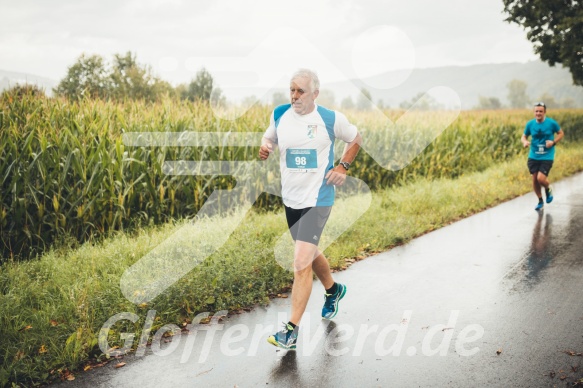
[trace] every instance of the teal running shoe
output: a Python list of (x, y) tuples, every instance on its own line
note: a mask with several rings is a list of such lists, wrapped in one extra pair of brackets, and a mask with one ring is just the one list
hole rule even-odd
[(544, 206), (544, 202), (543, 204), (542, 200), (536, 205), (535, 210), (538, 211), (542, 210)]
[(325, 302), (322, 311), (322, 318), (329, 320), (333, 318), (337, 315), (338, 311), (338, 305), (340, 300), (345, 296), (347, 288), (345, 285), (338, 283), (337, 286), (337, 290), (335, 294), (325, 294)]
[(299, 327), (292, 328), (292, 326), (284, 322), (284, 329), (268, 337), (267, 341), (271, 344), (277, 347), (290, 350), (295, 350), (298, 335)]
[(549, 186), (549, 188), (545, 190), (546, 196), (546, 202), (547, 204), (552, 202), (553, 200), (553, 191), (551, 186)]

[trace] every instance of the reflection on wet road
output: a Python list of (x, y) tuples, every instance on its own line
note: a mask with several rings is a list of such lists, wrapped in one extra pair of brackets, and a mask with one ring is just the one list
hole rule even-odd
[[(552, 259), (552, 247), (550, 243), (551, 241), (552, 229), (552, 214), (543, 214), (543, 212), (539, 212), (539, 215), (533, 231), (531, 245), (531, 249), (527, 258), (526, 265), (528, 271), (526, 276), (527, 280), (534, 282), (539, 280), (539, 273), (546, 267), (547, 267)], [(544, 220), (544, 228), (543, 225), (543, 218)]]
[(531, 243), (524, 259), (520, 261), (515, 270), (508, 274), (508, 278), (516, 281), (515, 289), (527, 289), (535, 285), (544, 275), (544, 270), (551, 263), (553, 255), (553, 248), (551, 243), (552, 239), (552, 215), (548, 213), (539, 212), (532, 234)]

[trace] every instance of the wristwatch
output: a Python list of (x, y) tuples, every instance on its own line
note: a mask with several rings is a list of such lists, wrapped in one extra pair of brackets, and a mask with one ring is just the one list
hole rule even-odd
[(343, 166), (344, 169), (348, 171), (350, 167), (350, 163), (341, 161), (340, 163), (339, 161), (339, 165)]

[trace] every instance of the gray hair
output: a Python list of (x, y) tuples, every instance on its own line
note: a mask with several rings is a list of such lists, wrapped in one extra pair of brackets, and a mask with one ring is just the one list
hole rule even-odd
[(309, 69), (303, 68), (301, 68), (292, 75), (291, 80), (292, 81), (297, 78), (306, 78), (310, 80), (311, 93), (317, 90), (319, 90), (320, 85), (320, 82), (317, 74), (313, 71)]

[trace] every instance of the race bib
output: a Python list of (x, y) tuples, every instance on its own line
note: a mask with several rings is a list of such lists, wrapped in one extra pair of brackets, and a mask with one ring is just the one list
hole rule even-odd
[(317, 172), (317, 154), (316, 149), (295, 149), (291, 148), (287, 149), (286, 156), (286, 166), (290, 172)]

